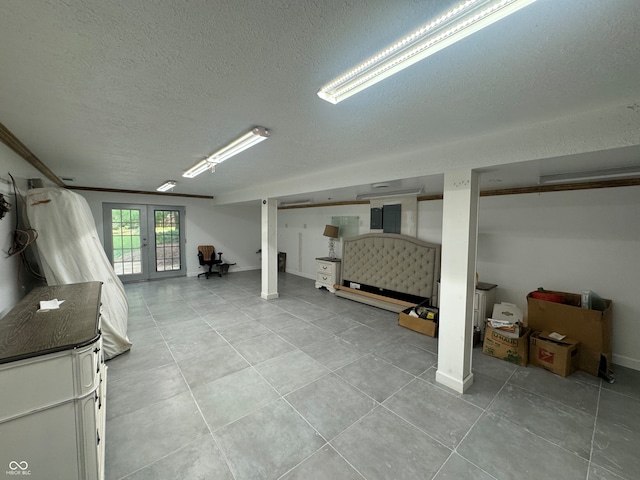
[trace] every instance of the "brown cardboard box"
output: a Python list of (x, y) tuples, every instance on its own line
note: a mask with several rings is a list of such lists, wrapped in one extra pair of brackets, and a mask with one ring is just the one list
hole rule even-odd
[(565, 377), (578, 370), (579, 346), (579, 341), (566, 337), (561, 340), (555, 340), (549, 337), (549, 332), (534, 332), (530, 337), (529, 360), (531, 364), (545, 369), (564, 377)]
[(521, 334), (523, 315), (522, 311), (514, 304), (503, 302), (499, 304), (494, 304), (492, 315), (487, 321), (489, 326), (494, 329), (499, 330), (505, 335), (512, 338), (519, 338)]
[(526, 366), (528, 362), (530, 329), (525, 327), (521, 329), (521, 336), (518, 338), (511, 338), (499, 330), (487, 326), (486, 328), (483, 349), (484, 354), (505, 360), (522, 366)]
[(611, 342), (612, 338), (612, 300), (603, 299), (607, 308), (603, 311), (581, 308), (581, 295), (556, 291), (565, 297), (565, 303), (558, 303), (532, 298), (530, 293), (527, 298), (528, 304), (528, 325), (532, 330), (536, 330), (561, 333), (580, 342), (578, 369), (597, 376), (600, 370), (607, 374), (611, 366), (612, 356)]
[(418, 318), (408, 315), (412, 308), (409, 308), (399, 313), (398, 324), (404, 327), (432, 337), (437, 337), (438, 324), (437, 321), (437, 315), (432, 319), (426, 319)]

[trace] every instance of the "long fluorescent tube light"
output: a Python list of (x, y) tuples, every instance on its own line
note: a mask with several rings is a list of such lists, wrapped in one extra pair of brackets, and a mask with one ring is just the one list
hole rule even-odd
[(203, 160), (193, 166), (183, 174), (184, 177), (193, 178), (207, 170), (215, 171), (214, 166), (265, 140), (270, 137), (270, 133), (265, 127), (255, 127), (250, 131), (233, 141), (229, 144), (213, 153)]
[(301, 206), (308, 205), (312, 204), (310, 199), (306, 199), (306, 200), (295, 201), (287, 202), (282, 202), (278, 205), (281, 207), (288, 207)]
[(172, 180), (168, 180), (170, 181), (167, 181), (156, 189), (157, 191), (164, 192), (171, 190), (176, 186), (177, 182)]
[(356, 200), (362, 200), (393, 197), (413, 196), (417, 196), (423, 194), (422, 188), (417, 189), (407, 190), (402, 191), (382, 192), (376, 192), (370, 193), (360, 194), (356, 196)]
[(567, 183), (578, 182), (605, 180), (629, 178), (636, 177), (640, 177), (640, 166), (636, 166), (595, 170), (574, 173), (570, 173), (547, 175), (539, 176), (539, 184), (543, 185)]
[(381, 51), (364, 62), (325, 85), (317, 93), (319, 97), (331, 103), (335, 104), (365, 89), (476, 32), (517, 11), (534, 2), (536, 0), (467, 0)]

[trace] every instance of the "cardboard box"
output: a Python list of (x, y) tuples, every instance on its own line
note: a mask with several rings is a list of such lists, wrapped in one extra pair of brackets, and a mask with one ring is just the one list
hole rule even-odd
[(565, 377), (578, 370), (579, 348), (580, 341), (566, 337), (561, 340), (555, 340), (549, 337), (550, 332), (534, 332), (530, 337), (529, 362), (533, 365), (543, 368), (561, 376)]
[(483, 353), (487, 355), (502, 359), (523, 366), (527, 366), (529, 351), (529, 343), (530, 329), (525, 327), (521, 329), (521, 336), (517, 338), (509, 337), (499, 330), (487, 326), (485, 333), (485, 337), (483, 347)]
[(437, 337), (438, 323), (437, 314), (430, 318), (425, 319), (417, 317), (410, 316), (409, 313), (414, 307), (403, 310), (403, 311), (399, 313), (398, 324), (404, 327), (418, 332), (433, 337)]
[(523, 313), (515, 304), (503, 302), (499, 304), (494, 304), (492, 315), (488, 320), (488, 326), (496, 330), (500, 330), (505, 335), (512, 338), (519, 338), (521, 335)]
[(556, 292), (563, 294), (566, 303), (558, 303), (532, 298), (531, 293), (527, 296), (528, 310), (528, 326), (533, 330), (561, 333), (580, 342), (579, 353), (578, 369), (596, 376), (602, 371), (607, 374), (611, 366), (612, 356), (612, 300), (603, 299), (606, 309), (602, 311), (581, 308), (581, 295), (561, 292)]

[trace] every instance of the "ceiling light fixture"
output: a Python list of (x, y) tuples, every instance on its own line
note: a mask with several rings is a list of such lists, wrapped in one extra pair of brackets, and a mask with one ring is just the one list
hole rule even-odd
[(173, 189), (176, 186), (177, 182), (173, 180), (168, 180), (163, 184), (156, 189), (158, 191), (162, 192), (166, 192)]
[(301, 206), (308, 205), (312, 204), (310, 199), (306, 199), (306, 200), (293, 201), (289, 202), (282, 202), (278, 205), (281, 207), (288, 207)]
[(636, 177), (640, 177), (640, 166), (632, 166), (628, 167), (613, 168), (572, 173), (545, 175), (539, 177), (539, 184), (543, 185), (567, 183), (577, 182), (592, 181), (620, 179)]
[(417, 189), (407, 190), (400, 191), (386, 192), (376, 192), (370, 193), (360, 194), (356, 196), (356, 200), (364, 200), (380, 198), (396, 197), (411, 196), (417, 196), (423, 194), (422, 188)]
[(183, 177), (193, 178), (207, 170), (215, 171), (215, 166), (233, 156), (265, 140), (270, 137), (270, 133), (265, 127), (255, 127), (250, 131), (233, 141), (229, 144), (213, 153), (203, 160), (193, 166), (183, 174)]
[(536, 0), (467, 0), (381, 51), (364, 62), (321, 88), (317, 93), (319, 97), (331, 103), (335, 104), (359, 92), (478, 31), (534, 2)]

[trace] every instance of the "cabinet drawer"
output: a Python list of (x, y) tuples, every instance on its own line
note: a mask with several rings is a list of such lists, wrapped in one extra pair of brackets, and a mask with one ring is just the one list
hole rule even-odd
[(47, 356), (41, 356), (0, 365), (0, 377), (2, 385), (0, 389), (0, 421), (23, 415), (33, 411), (63, 402), (74, 396), (73, 357), (67, 351)]
[(76, 390), (76, 396), (82, 396), (91, 391), (95, 390), (98, 385), (100, 376), (101, 369), (103, 366), (102, 340), (100, 336), (99, 340), (92, 344), (77, 350), (77, 368), (78, 370)]
[(327, 274), (334, 275), (335, 273), (335, 264), (331, 262), (326, 262), (318, 261), (317, 264), (317, 270), (318, 274), (322, 273), (323, 274)]
[(335, 280), (335, 276), (332, 274), (321, 273), (317, 273), (316, 277), (316, 281), (319, 283), (332, 285), (336, 283)]

